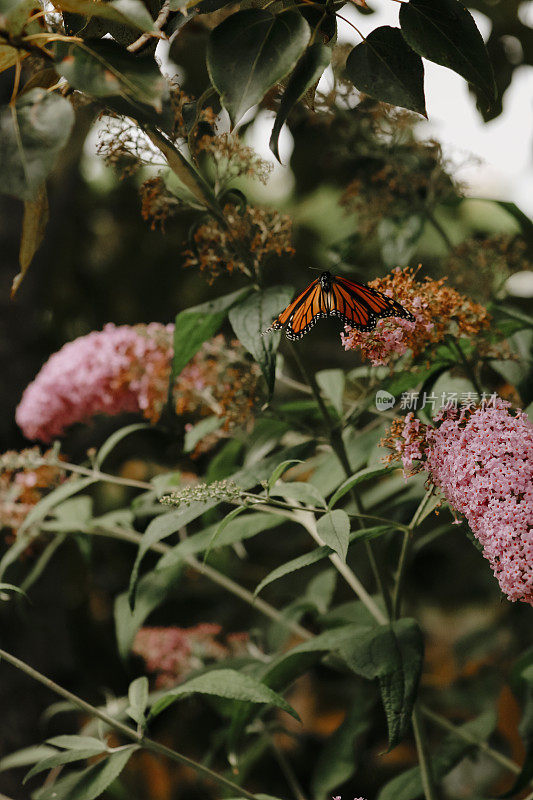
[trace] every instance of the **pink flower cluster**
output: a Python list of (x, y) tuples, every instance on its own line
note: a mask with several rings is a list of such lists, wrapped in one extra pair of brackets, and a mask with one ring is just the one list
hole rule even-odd
[(404, 337), (404, 332), (411, 333), (416, 329), (418, 320), (415, 322), (399, 318), (382, 318), (377, 321), (375, 329), (367, 332), (361, 332), (346, 326), (344, 334), (341, 331), (341, 341), (346, 351), (360, 348), (363, 356), (375, 366), (388, 364), (393, 356), (400, 356), (407, 352), (409, 346)]
[(110, 323), (100, 332), (93, 332), (66, 344), (46, 362), (34, 381), (26, 389), (16, 412), (16, 421), (27, 438), (48, 442), (60, 435), (73, 423), (86, 421), (96, 414), (113, 415), (124, 412), (142, 412), (149, 418), (155, 395), (165, 397), (172, 355), (172, 339), (173, 325), (164, 326), (158, 323), (134, 326), (116, 326)]
[(215, 639), (221, 633), (221, 626), (213, 623), (203, 623), (189, 628), (169, 627), (144, 627), (139, 630), (133, 644), (132, 651), (144, 659), (147, 671), (158, 674), (156, 685), (160, 687), (173, 686), (182, 680), (193, 670), (202, 667), (206, 662), (222, 660), (231, 656), (241, 655), (245, 652), (248, 639), (247, 633), (238, 633), (227, 635), (225, 644)]
[(512, 602), (519, 600), (533, 605), (533, 426), (525, 413), (519, 410), (510, 411), (509, 402), (498, 399), (492, 403), (473, 409), (444, 409), (435, 417), (436, 427), (425, 426), (411, 414), (406, 417), (402, 433), (403, 444), (397, 443), (405, 468), (411, 469), (415, 460), (422, 459), (423, 465), (452, 507), (465, 516), (472, 531), (480, 543), (502, 590)]

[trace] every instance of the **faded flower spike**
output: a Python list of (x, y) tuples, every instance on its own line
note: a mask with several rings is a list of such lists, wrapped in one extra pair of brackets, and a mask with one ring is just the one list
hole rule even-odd
[(185, 505), (189, 506), (193, 502), (208, 502), (209, 500), (226, 501), (242, 500), (244, 490), (232, 481), (216, 481), (209, 484), (199, 484), (195, 486), (189, 486), (171, 493), (160, 498), (160, 502), (165, 505), (176, 506)]

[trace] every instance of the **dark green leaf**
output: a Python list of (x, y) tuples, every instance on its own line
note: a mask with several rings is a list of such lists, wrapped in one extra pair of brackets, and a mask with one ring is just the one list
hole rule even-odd
[(357, 89), (376, 99), (414, 111), (426, 116), (424, 89), (424, 70), (422, 59), (406, 43), (399, 28), (383, 26), (372, 31), (365, 40), (354, 48), (349, 55), (346, 64), (346, 73)]
[(416, 697), (423, 659), (423, 638), (419, 627), (415, 620), (403, 619), (392, 623), (390, 626), (380, 626), (369, 632), (354, 636), (353, 640), (340, 648), (341, 654), (353, 671), (368, 679), (378, 679), (389, 730), (389, 750), (393, 749), (404, 737), (410, 722), (411, 714)]
[(259, 364), (264, 374), (270, 397), (274, 389), (276, 354), (282, 335), (278, 332), (263, 335), (273, 319), (290, 300), (293, 295), (293, 288), (285, 286), (276, 286), (260, 292), (255, 292), (241, 303), (230, 310), (229, 318), (234, 331), (241, 343)]
[(94, 800), (102, 794), (106, 789), (119, 775), (126, 765), (134, 751), (138, 749), (138, 745), (130, 745), (114, 752), (105, 759), (80, 772), (69, 775), (56, 781), (51, 785), (43, 788), (34, 794), (35, 800)]
[(176, 315), (174, 335), (174, 353), (172, 375), (174, 379), (178, 376), (206, 340), (214, 336), (222, 324), (230, 309), (244, 297), (247, 291), (242, 289), (212, 301), (184, 310)]
[(60, 152), (68, 140), (74, 120), (74, 112), (69, 101), (57, 94), (36, 88), (29, 91), (21, 96), (13, 106), (4, 106), (0, 113), (0, 172), (2, 176), (1, 189), (3, 193), (14, 195), (26, 201), (35, 201), (48, 175), (54, 167)]
[(412, 0), (402, 5), (400, 11), (400, 23), (403, 34), (410, 47), (423, 57), (453, 70), (477, 87), (484, 95), (489, 106), (494, 101), (496, 92), (493, 72), (483, 40), (469, 11), (457, 0)]
[(285, 123), (292, 108), (313, 85), (319, 80), (331, 57), (331, 50), (320, 42), (316, 42), (308, 47), (297, 63), (289, 79), (280, 101), (280, 105), (276, 116), (269, 143), (270, 148), (278, 160), (280, 160), (278, 145), (279, 136), (284, 123)]
[(90, 95), (104, 98), (118, 96), (126, 97), (133, 102), (138, 101), (161, 111), (163, 99), (168, 91), (166, 82), (153, 58), (146, 56), (136, 56), (109, 38), (98, 41), (71, 43), (60, 42), (56, 46), (58, 61), (56, 68), (60, 75), (66, 78), (71, 86)]
[(176, 700), (184, 696), (194, 693), (213, 695), (224, 698), (255, 703), (273, 705), (285, 711), (299, 721), (299, 716), (293, 708), (280, 696), (265, 685), (250, 676), (235, 670), (221, 669), (211, 671), (183, 683), (171, 690), (153, 704), (150, 717), (154, 717)]
[(222, 103), (228, 112), (234, 126), (248, 110), (262, 99), (266, 92), (290, 72), (305, 48), (309, 39), (310, 31), (308, 24), (297, 11), (287, 10), (275, 15), (266, 10), (253, 8), (239, 11), (226, 19), (212, 31), (207, 48), (207, 64), (212, 84), (220, 94)]
[(350, 531), (350, 522), (347, 514), (340, 509), (336, 509), (325, 514), (319, 518), (317, 525), (317, 531), (322, 541), (338, 554), (342, 561), (345, 562), (348, 548)]

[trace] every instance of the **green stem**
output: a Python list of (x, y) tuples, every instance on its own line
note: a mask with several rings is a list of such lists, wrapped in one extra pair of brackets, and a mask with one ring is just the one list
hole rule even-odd
[(104, 711), (96, 707), (64, 688), (16, 657), (0, 648), (0, 659), (5, 661), (90, 715), (99, 719), (128, 739), (138, 744), (143, 748), (157, 754), (162, 755), (174, 761), (191, 768), (200, 775), (230, 790), (238, 797), (243, 797), (249, 800), (258, 800), (257, 796), (228, 779), (197, 762), (149, 738), (144, 737), (142, 733), (115, 719)]
[[(296, 349), (293, 345), (292, 351), (296, 362), (304, 378), (310, 386), (328, 429), (331, 446), (342, 466), (347, 478), (353, 474), (342, 436), (341, 429), (332, 418), (323, 398), (314, 374), (307, 370)], [(392, 614), (392, 605), (389, 591), (375, 556), (371, 543), (367, 541), (364, 544), (368, 559), (375, 578), (377, 588), (384, 600), (389, 616)], [(360, 496), (353, 486), (350, 495), (360, 516), (365, 512)]]
[(393, 618), (398, 619), (401, 612), (401, 606), (403, 583), (404, 576), (412, 541), (414, 531), (418, 524), (419, 520), (434, 492), (435, 487), (432, 485), (425, 494), (417, 508), (410, 523), (404, 531), (398, 566), (397, 574), (393, 597)]
[(428, 752), (419, 706), (415, 705), (412, 715), (412, 723), (417, 751), (423, 789), (426, 800), (438, 800), (438, 796), (435, 785), (430, 758)]
[(459, 340), (449, 335), (447, 339), (451, 349), (457, 353), (464, 368), (466, 374), (470, 379), (477, 393), (481, 399), (483, 392), (482, 388), (475, 373), (475, 370), (473, 365), (467, 358), (463, 351)]

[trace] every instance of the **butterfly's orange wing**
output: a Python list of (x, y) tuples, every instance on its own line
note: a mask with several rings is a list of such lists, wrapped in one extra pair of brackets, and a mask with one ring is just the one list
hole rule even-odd
[(368, 331), (374, 328), (378, 319), (388, 317), (396, 317), (414, 321), (413, 315), (397, 302), (382, 293), (367, 286), (334, 275), (332, 279), (333, 307), (329, 315), (340, 317), (346, 325), (361, 331)]
[[(300, 338), (306, 333), (309, 328), (302, 330), (304, 326), (303, 320), (308, 318), (308, 314), (309, 302), (313, 303), (313, 298), (316, 294), (317, 289), (320, 290), (319, 280), (318, 279), (313, 282), (296, 297), (278, 316), (272, 323), (265, 333), (283, 329), (286, 325), (286, 334), (289, 339), (296, 340)], [(297, 317), (298, 322), (295, 321)]]

